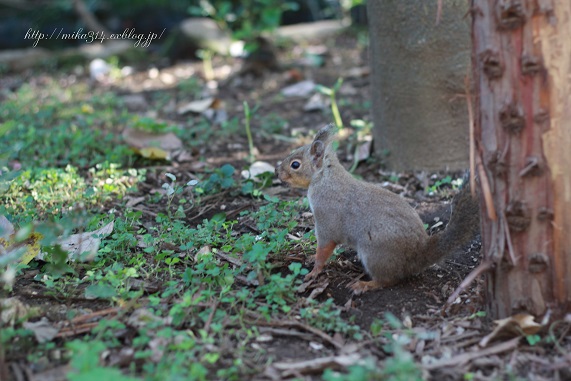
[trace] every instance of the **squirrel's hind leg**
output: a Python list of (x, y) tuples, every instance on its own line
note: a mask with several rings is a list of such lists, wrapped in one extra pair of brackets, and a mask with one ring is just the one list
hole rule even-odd
[(369, 281), (359, 281), (352, 283), (348, 286), (353, 292), (356, 295), (358, 295), (368, 291), (377, 289), (383, 286), (381, 282), (373, 280)]

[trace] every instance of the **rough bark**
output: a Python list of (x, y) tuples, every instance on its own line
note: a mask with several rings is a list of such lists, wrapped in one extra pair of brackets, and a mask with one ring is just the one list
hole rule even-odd
[(470, 58), (470, 40), (468, 8), (467, 0), (446, 0), (442, 2), (443, 8), (439, 11), (436, 1), (430, 2), (415, 0), (373, 0), (367, 2), (370, 29), (372, 111), (376, 151), (383, 156), (388, 167), (393, 170), (441, 170), (445, 169), (456, 170), (468, 168), (468, 145), (464, 79), (469, 72)]
[(475, 131), (478, 161), (484, 168), (490, 186), (496, 218), (492, 219), (491, 206), (483, 204), (482, 234), (484, 259), (496, 264), (487, 278), (488, 306), (493, 317), (501, 318), (520, 312), (527, 312), (537, 316), (550, 312), (555, 318), (570, 310), (571, 290), (571, 2), (567, 0), (472, 0), (472, 17), (473, 62), (476, 100)]

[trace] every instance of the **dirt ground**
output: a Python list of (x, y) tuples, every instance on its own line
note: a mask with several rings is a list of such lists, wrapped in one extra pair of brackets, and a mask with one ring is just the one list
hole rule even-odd
[[(423, 378), (434, 380), (524, 380), (571, 380), (570, 359), (552, 344), (530, 345), (523, 340), (504, 339), (481, 348), (477, 343), (493, 329), (492, 321), (477, 312), (486, 310), (483, 279), (473, 282), (445, 312), (443, 307), (447, 299), (469, 273), (478, 266), (480, 255), (479, 237), (470, 246), (412, 278), (396, 286), (353, 297), (346, 285), (364, 274), (354, 251), (344, 251), (328, 264), (323, 274), (299, 294), (323, 300), (331, 298), (354, 323), (367, 330), (375, 319), (383, 319), (389, 311), (417, 335), (404, 345), (423, 366)], [(331, 87), (339, 77), (344, 77), (344, 87), (339, 96), (343, 120), (361, 119), (368, 120), (370, 104), (367, 48), (359, 43), (357, 33), (346, 33), (324, 41), (309, 43), (306, 47), (322, 52), (324, 66), (310, 66), (265, 73), (260, 77), (249, 75), (233, 75), (219, 82), (217, 97), (225, 103), (229, 118), (242, 115), (242, 102), (246, 100), (251, 104), (259, 104), (256, 115), (275, 114), (287, 121), (287, 131), (280, 131), (280, 135), (287, 136), (296, 130), (305, 135), (331, 121), (327, 112), (304, 112), (303, 107), (307, 99), (278, 97), (279, 91), (297, 75)], [(192, 147), (191, 155), (204, 161), (177, 162), (149, 169), (146, 181), (140, 184), (136, 197), (161, 187), (165, 172), (173, 173), (182, 181), (189, 181), (207, 165), (214, 166), (229, 163), (238, 169), (244, 165), (247, 143), (245, 137), (235, 135), (226, 140), (211, 140), (209, 144)], [(288, 336), (275, 327), (265, 327), (274, 339), (256, 344), (266, 349), (267, 357), (278, 363), (303, 361), (346, 353), (348, 349), (339, 344), (336, 337), (315, 337), (309, 332)], [(399, 183), (385, 186), (404, 195), (417, 210), (426, 224), (445, 226), (448, 218), (450, 197), (454, 192), (448, 189), (434, 197), (426, 197), (423, 188), (446, 174), (395, 174)], [(42, 307), (53, 320), (63, 319), (68, 308), (100, 311), (113, 307), (109, 303), (78, 298), (60, 301), (46, 293), (42, 286), (32, 280), (36, 273), (29, 272), (15, 284), (13, 294), (30, 305)], [(140, 91), (147, 105), (153, 105), (166, 93), (178, 104), (185, 100), (185, 93), (158, 83), (149, 89), (142, 88), (148, 79), (147, 71), (140, 71), (124, 81), (112, 85), (108, 88), (121, 96)], [(230, 216), (237, 215), (240, 211), (260, 207), (250, 198), (230, 197), (222, 193), (188, 216), (186, 222), (192, 226), (222, 210)], [(259, 159), (275, 164), (301, 142), (279, 140), (270, 134), (256, 135)], [(369, 181), (380, 183), (387, 181), (391, 174), (383, 170), (381, 159), (370, 159), (359, 166), (356, 173)], [(186, 123), (192, 117), (178, 114), (170, 102), (156, 112), (155, 116), (173, 123)], [(371, 342), (351, 343), (353, 349), (384, 360), (388, 355)], [(303, 197), (303, 192), (286, 188), (277, 181), (267, 191), (283, 199)], [(199, 75), (202, 69), (200, 62), (182, 62), (160, 69), (164, 74), (190, 68)], [(165, 207), (163, 203), (140, 206), (150, 225), (154, 220), (154, 215)], [(277, 367), (270, 367), (256, 379), (279, 379), (287, 375)], [(280, 50), (280, 62), (286, 67), (300, 59), (301, 55)], [(215, 57), (214, 66), (218, 71), (228, 64), (235, 74), (241, 63)], [(312, 265), (304, 253), (292, 253), (290, 261), (301, 261), (308, 270)], [(299, 370), (289, 374), (304, 379), (319, 379), (320, 370), (313, 374)], [(339, 154), (344, 165), (351, 166), (350, 152), (344, 151), (342, 144)], [(571, 348), (571, 343), (564, 330), (559, 343), (560, 348)], [(313, 228), (313, 221), (300, 216), (301, 226), (308, 231)], [(22, 358), (11, 358), (11, 362), (24, 368), (33, 367)], [(239, 231), (251, 229), (246, 223), (235, 228)], [(120, 213), (121, 203), (110, 203), (106, 208), (117, 207)], [(253, 119), (254, 130), (259, 127), (260, 120)], [(308, 341), (321, 343), (317, 347), (308, 345)], [(162, 284), (156, 284), (151, 292), (161, 289)], [(24, 79), (33, 82), (38, 76)], [(471, 378), (463, 378), (468, 372)]]

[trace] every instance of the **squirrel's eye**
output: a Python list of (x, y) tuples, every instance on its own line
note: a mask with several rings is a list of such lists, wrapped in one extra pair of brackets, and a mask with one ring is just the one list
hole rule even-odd
[(301, 165), (299, 161), (293, 161), (290, 165), (292, 169), (297, 170), (295, 169), (299, 169)]

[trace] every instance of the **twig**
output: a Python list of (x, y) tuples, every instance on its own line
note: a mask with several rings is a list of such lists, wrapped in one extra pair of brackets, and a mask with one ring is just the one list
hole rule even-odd
[(69, 327), (60, 331), (55, 337), (57, 338), (68, 337), (78, 335), (80, 334), (89, 332), (94, 328), (99, 325), (99, 322), (91, 322), (93, 323), (88, 323), (82, 324), (75, 326)]
[(109, 308), (107, 309), (106, 309), (87, 314), (79, 316), (76, 317), (70, 320), (70, 324), (75, 324), (87, 321), (94, 318), (106, 315), (114, 314), (118, 314), (121, 309), (122, 308)]
[(217, 309), (219, 304), (219, 301), (215, 301), (212, 306), (212, 309), (205, 323), (204, 327), (204, 331), (207, 333), (209, 332), (211, 324)]
[(342, 349), (343, 345), (337, 342), (329, 335), (322, 331), (318, 329), (302, 323), (295, 321), (270, 321), (270, 322), (263, 320), (254, 320), (247, 322), (250, 324), (263, 326), (276, 327), (280, 327), (295, 328), (304, 330), (313, 334), (319, 337), (327, 342), (331, 345), (338, 349)]
[(282, 372), (282, 377), (290, 377), (292, 376), (301, 377), (306, 374), (321, 372), (326, 369), (334, 368), (335, 369), (345, 368), (358, 362), (362, 357), (358, 354), (354, 353), (349, 355), (332, 356), (319, 358), (311, 360), (307, 360), (296, 362), (277, 362), (271, 365), (275, 369)]
[(202, 216), (207, 212), (215, 207), (215, 205), (214, 204), (204, 207), (203, 209), (200, 213), (195, 216), (189, 219), (188, 222), (192, 221)]
[(444, 306), (442, 311), (444, 312), (468, 286), (479, 276), (488, 271), (493, 267), (494, 263), (490, 260), (486, 259), (475, 269), (468, 275), (450, 296)]
[(466, 352), (448, 359), (445, 359), (432, 364), (424, 365), (424, 369), (428, 370), (432, 370), (456, 366), (460, 366), (468, 362), (477, 358), (501, 353), (506, 351), (511, 350), (516, 348), (521, 337), (518, 337), (499, 344), (495, 346), (473, 352)]
[(310, 334), (305, 333), (295, 330), (289, 329), (285, 329), (270, 327), (260, 327), (260, 333), (267, 333), (279, 336), (298, 337), (305, 340), (310, 341), (312, 337)]
[(220, 258), (225, 261), (235, 266), (240, 267), (241, 267), (243, 263), (237, 258), (232, 257), (224, 252), (218, 251), (215, 253), (215, 256)]

